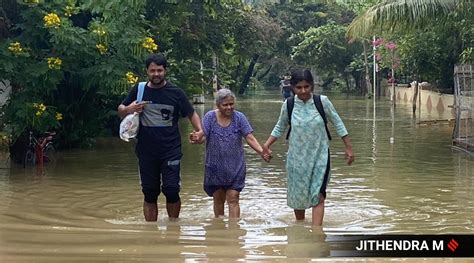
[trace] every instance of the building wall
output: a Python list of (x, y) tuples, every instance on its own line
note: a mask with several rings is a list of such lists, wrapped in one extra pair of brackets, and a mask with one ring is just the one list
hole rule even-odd
[[(421, 108), (418, 102), (420, 98), (417, 98), (417, 114), (421, 113), (420, 120), (423, 121), (452, 120), (455, 119), (455, 112), (453, 107), (454, 103), (454, 96), (450, 94), (443, 94), (436, 92), (427, 90), (423, 90), (423, 85), (421, 85), (419, 96), (421, 93)], [(414, 86), (406, 86), (401, 85), (395, 87), (396, 97), (396, 102), (406, 104), (412, 104), (413, 97), (414, 91)], [(383, 87), (383, 95), (390, 98), (392, 91), (392, 87), (388, 84)]]

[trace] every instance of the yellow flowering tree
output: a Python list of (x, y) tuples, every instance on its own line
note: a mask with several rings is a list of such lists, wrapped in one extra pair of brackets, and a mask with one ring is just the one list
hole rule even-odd
[(40, 102), (41, 103), (37, 103), (27, 104), (26, 110), (25, 114), (28, 116), (25, 116), (27, 120), (26, 124), (28, 128), (29, 128), (40, 133), (42, 133), (55, 128), (59, 127), (60, 123), (62, 119), (62, 114), (56, 111), (56, 108), (53, 106), (47, 106)]
[(15, 25), (21, 34), (12, 33), (10, 37), (0, 42), (0, 76), (11, 81), (14, 88), (9, 102), (3, 108), (4, 114), (0, 120), (3, 132), (11, 135), (13, 140), (28, 129), (37, 132), (56, 129), (66, 143), (72, 145), (82, 144), (102, 132), (102, 127), (107, 118), (111, 118), (110, 110), (115, 108), (119, 102), (116, 98), (121, 98), (139, 78), (144, 76), (143, 65), (144, 58), (150, 53), (159, 51), (156, 38), (150, 37), (149, 26), (142, 15), (145, 11), (146, 0), (125, 1), (91, 0), (42, 1), (34, 0), (24, 0), (16, 2), (23, 18), (21, 23)]
[[(105, 127), (110, 128), (107, 134), (117, 133), (118, 120), (115, 110), (125, 95), (135, 83), (145, 79), (144, 60), (150, 53), (163, 52), (172, 66), (167, 74), (168, 79), (186, 91), (202, 92), (203, 84), (212, 74), (213, 56), (219, 59), (219, 79), (226, 85), (235, 84), (244, 74), (250, 77), (256, 62), (255, 56), (272, 57), (274, 52), (266, 52), (276, 42), (266, 36), (274, 34), (276, 26), (267, 26), (259, 16), (240, 1), (233, 0), (219, 1), (201, 1), (191, 4), (185, 1), (112, 0), (8, 0), (8, 7), (4, 7), (9, 25), (5, 27), (0, 26), (0, 77), (11, 81), (13, 90), (10, 100), (2, 110), (6, 113), (0, 116), (1, 130), (8, 130), (14, 139), (26, 129), (57, 129), (62, 144), (69, 147), (90, 146), (98, 134), (104, 135)], [(45, 114), (31, 108), (35, 102), (46, 106)], [(39, 126), (26, 118), (42, 118)], [(56, 110), (47, 114), (51, 121), (42, 120), (50, 108)], [(51, 116), (62, 118), (58, 127)]]
[[(5, 113), (21, 121), (16, 124), (16, 130), (21, 132), (28, 131), (33, 131), (39, 134), (52, 130), (59, 128), (63, 117), (62, 113), (58, 112), (56, 106), (47, 105), (43, 102), (37, 101), (39, 102), (26, 102), (23, 104), (19, 104), (15, 103), (10, 106)], [(10, 131), (9, 135), (13, 131), (6, 129), (6, 131)], [(21, 99), (25, 102), (25, 97)]]

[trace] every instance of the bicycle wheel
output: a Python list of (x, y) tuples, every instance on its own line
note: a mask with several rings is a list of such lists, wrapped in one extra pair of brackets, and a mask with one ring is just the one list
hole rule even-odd
[(25, 155), (24, 162), (24, 167), (28, 167), (35, 166), (36, 162), (36, 159), (35, 154), (33, 150), (29, 149), (27, 151)]
[(52, 163), (56, 162), (56, 151), (52, 143), (48, 143), (43, 150), (43, 159), (44, 163)]

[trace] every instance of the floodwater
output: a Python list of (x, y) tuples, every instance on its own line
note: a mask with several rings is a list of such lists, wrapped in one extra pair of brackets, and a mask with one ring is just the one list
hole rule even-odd
[[(284, 169), (286, 141), (282, 138), (273, 145), (274, 158), (268, 165), (246, 145), (248, 171), (246, 185), (241, 194), (241, 220), (213, 219), (212, 200), (202, 191), (204, 146), (183, 143), (182, 180), (182, 209), (179, 222), (169, 222), (164, 211), (164, 199), (160, 198), (159, 219), (157, 223), (145, 223), (142, 214), (142, 198), (137, 173), (137, 162), (133, 152), (133, 144), (123, 142), (116, 138), (101, 139), (95, 150), (77, 150), (61, 152), (55, 165), (45, 166), (43, 171), (13, 166), (9, 169), (0, 169), (0, 262), (40, 261), (49, 262), (119, 262), (138, 261), (167, 262), (171, 261), (186, 262), (219, 260), (228, 261), (278, 260), (283, 261), (307, 260), (332, 256), (324, 237), (331, 235), (354, 234), (474, 234), (474, 158), (451, 148), (452, 127), (448, 124), (418, 125), (411, 115), (411, 105), (398, 104), (395, 111), (391, 111), (390, 102), (384, 99), (377, 101), (375, 113), (372, 100), (331, 96), (333, 103), (346, 124), (352, 139), (356, 160), (352, 166), (345, 165), (343, 157), (343, 145), (340, 139), (334, 138), (331, 146), (332, 176), (328, 189), (323, 229), (310, 228), (311, 210), (306, 211), (306, 222), (295, 222), (292, 211), (286, 204), (286, 174)], [(282, 102), (275, 96), (257, 96), (238, 100), (236, 108), (246, 114), (254, 128), (256, 137), (263, 143), (275, 124)], [(213, 108), (210, 101), (207, 105), (197, 105), (196, 110), (201, 114)], [(181, 127), (183, 138), (192, 128), (184, 119)]]

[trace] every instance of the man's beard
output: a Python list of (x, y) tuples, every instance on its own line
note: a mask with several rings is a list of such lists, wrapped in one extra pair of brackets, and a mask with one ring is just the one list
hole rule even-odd
[(153, 85), (159, 85), (163, 83), (164, 82), (164, 78), (152, 78), (151, 81)]

